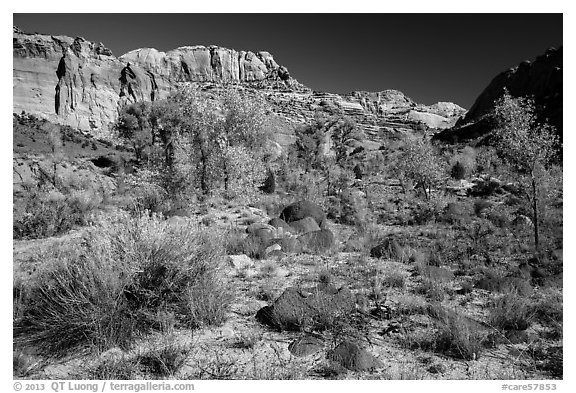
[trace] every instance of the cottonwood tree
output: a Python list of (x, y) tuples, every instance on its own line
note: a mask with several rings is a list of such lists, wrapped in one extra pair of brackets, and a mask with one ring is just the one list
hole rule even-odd
[(557, 172), (552, 165), (560, 148), (559, 140), (553, 127), (545, 123), (539, 123), (536, 118), (535, 102), (531, 99), (522, 97), (514, 98), (507, 92), (497, 101), (493, 113), (493, 117), (497, 125), (495, 132), (498, 148), (503, 157), (511, 166), (517, 179), (522, 186), (524, 198), (529, 202), (532, 214), (534, 245), (537, 253), (540, 248), (540, 226), (543, 206), (542, 199), (545, 195), (551, 192), (550, 187), (552, 183), (561, 184), (550, 180)]
[(399, 171), (403, 187), (406, 190), (404, 183), (408, 180), (412, 181), (423, 193), (425, 199), (429, 201), (431, 197), (431, 193), (433, 188), (439, 185), (444, 178), (444, 172), (443, 164), (440, 158), (436, 153), (435, 149), (428, 138), (422, 137), (407, 141), (396, 163), (396, 170)]

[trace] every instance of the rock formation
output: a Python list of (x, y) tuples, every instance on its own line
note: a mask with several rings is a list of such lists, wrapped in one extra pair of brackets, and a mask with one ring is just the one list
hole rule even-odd
[(559, 135), (562, 135), (563, 126), (562, 117), (563, 91), (563, 47), (558, 48), (551, 48), (532, 62), (524, 61), (517, 66), (501, 73), (495, 77), (479, 96), (467, 114), (458, 120), (453, 129), (447, 130), (437, 135), (437, 139), (448, 141), (460, 141), (475, 138), (486, 134), (494, 128), (487, 115), (493, 110), (495, 101), (503, 95), (506, 88), (512, 97), (533, 97), (537, 108), (539, 121), (546, 121), (558, 130)]
[(269, 52), (238, 52), (234, 50), (213, 46), (207, 47), (201, 46), (183, 47), (165, 53), (152, 49), (137, 49), (117, 58), (100, 43), (96, 44), (79, 37), (75, 38), (37, 34), (27, 34), (14, 27), (13, 32), (13, 46), (14, 112), (26, 111), (58, 123), (67, 124), (83, 130), (108, 130), (117, 117), (119, 105), (129, 102), (145, 100), (150, 101), (165, 97), (171, 92), (176, 90), (181, 82), (246, 83), (268, 81), (289, 85), (291, 80), (287, 69), (278, 65)]
[[(421, 132), (429, 128), (449, 128), (465, 110), (453, 103), (440, 103), (429, 106), (417, 104), (401, 92), (394, 90), (375, 92), (358, 92), (342, 95), (312, 91), (292, 78), (287, 68), (278, 64), (269, 52), (238, 51), (214, 46), (187, 46), (165, 52), (150, 48), (135, 49), (117, 58), (103, 44), (90, 42), (80, 37), (75, 38), (25, 33), (14, 27), (13, 32), (13, 66), (14, 96), (13, 112), (18, 113), (24, 111), (60, 124), (65, 124), (98, 135), (107, 135), (118, 116), (119, 106), (136, 101), (151, 101), (165, 98), (183, 83), (189, 83), (216, 96), (232, 86), (248, 95), (264, 95), (279, 118), (295, 125), (311, 122), (319, 110), (331, 115), (346, 116), (354, 120), (369, 139), (396, 132), (411, 131)], [(293, 141), (292, 135), (278, 135), (277, 142), (284, 145)], [(379, 144), (375, 142), (373, 148), (378, 148)]]

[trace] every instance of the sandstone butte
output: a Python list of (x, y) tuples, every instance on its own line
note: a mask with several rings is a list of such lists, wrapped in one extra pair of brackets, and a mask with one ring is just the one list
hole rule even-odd
[(214, 46), (187, 46), (164, 52), (149, 48), (133, 50), (117, 58), (101, 43), (90, 42), (81, 37), (75, 38), (23, 32), (14, 26), (13, 31), (13, 113), (24, 111), (60, 124), (65, 124), (93, 134), (105, 135), (117, 118), (119, 108), (127, 103), (163, 99), (173, 92), (184, 82), (213, 83), (219, 87), (232, 84), (264, 91), (277, 112), (292, 121), (300, 122), (312, 119), (315, 108), (324, 105), (334, 105), (340, 113), (351, 116), (369, 131), (380, 132), (390, 126), (414, 128), (422, 124), (435, 128), (450, 128), (465, 111), (456, 104), (445, 102), (428, 106), (417, 104), (400, 92), (393, 90), (378, 92), (353, 92), (345, 96), (312, 91), (291, 77), (286, 67), (277, 64), (272, 55), (264, 51), (259, 52), (241, 51)]

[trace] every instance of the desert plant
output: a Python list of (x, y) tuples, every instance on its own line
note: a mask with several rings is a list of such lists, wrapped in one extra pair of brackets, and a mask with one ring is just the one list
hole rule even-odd
[(496, 328), (503, 330), (508, 330), (512, 329), (517, 330), (525, 330), (530, 326), (534, 318), (533, 312), (531, 309), (529, 301), (526, 297), (520, 296), (515, 290), (508, 290), (501, 296), (494, 300), (489, 310), (489, 323)]
[(434, 148), (428, 139), (424, 138), (417, 138), (406, 143), (399, 159), (396, 164), (396, 168), (400, 173), (404, 181), (412, 181), (422, 192), (426, 201), (430, 200), (433, 187), (437, 186), (443, 179), (443, 170), (442, 163)]
[(452, 166), (451, 171), (451, 177), (458, 180), (464, 179), (466, 175), (466, 168), (459, 162), (461, 161), (458, 161)]
[[(530, 204), (532, 215), (534, 245), (537, 253), (540, 248), (540, 224), (543, 206), (542, 205), (543, 194), (548, 193), (552, 190), (545, 188), (551, 184), (547, 180), (554, 172), (549, 170), (557, 156), (560, 143), (553, 127), (537, 122), (535, 104), (533, 100), (525, 98), (514, 98), (507, 91), (496, 103), (493, 116), (497, 125), (498, 146), (506, 161), (510, 163), (522, 184), (525, 191), (524, 196)], [(556, 182), (560, 188), (560, 183)]]
[(66, 250), (56, 249), (44, 262), (43, 267), (24, 290), (14, 324), (15, 342), (36, 347), (40, 352), (56, 356), (65, 354), (76, 348), (87, 347), (103, 350), (114, 346), (127, 347), (139, 333), (162, 328), (167, 312), (171, 312), (183, 323), (194, 326), (220, 323), (227, 306), (229, 287), (216, 280), (215, 272), (219, 269), (223, 248), (218, 235), (189, 225), (176, 228), (164, 225), (160, 216), (146, 214), (133, 218), (125, 214), (99, 223), (91, 229), (82, 246)]
[(140, 367), (144, 371), (149, 373), (156, 377), (164, 378), (173, 377), (182, 367), (185, 364), (187, 356), (190, 351), (190, 346), (176, 342), (174, 337), (168, 336), (163, 339), (161, 343), (146, 351), (139, 354), (136, 360)]

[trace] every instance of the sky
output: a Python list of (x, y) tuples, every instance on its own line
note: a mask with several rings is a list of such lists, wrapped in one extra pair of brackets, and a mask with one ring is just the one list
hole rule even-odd
[(338, 93), (347, 93), (354, 90), (377, 91), (388, 89), (398, 89), (418, 103), (431, 104), (440, 101), (452, 101), (469, 110), (476, 98), (497, 74), (544, 53), (548, 47), (563, 45), (563, 14), (426, 14), (345, 13), (341, 14), (13, 14), (13, 24), (25, 31), (56, 35), (81, 36), (91, 41), (102, 42), (117, 56), (141, 47), (151, 47), (164, 51), (187, 45), (216, 45), (238, 50), (269, 51), (278, 63), (287, 67), (292, 77), (314, 90)]

